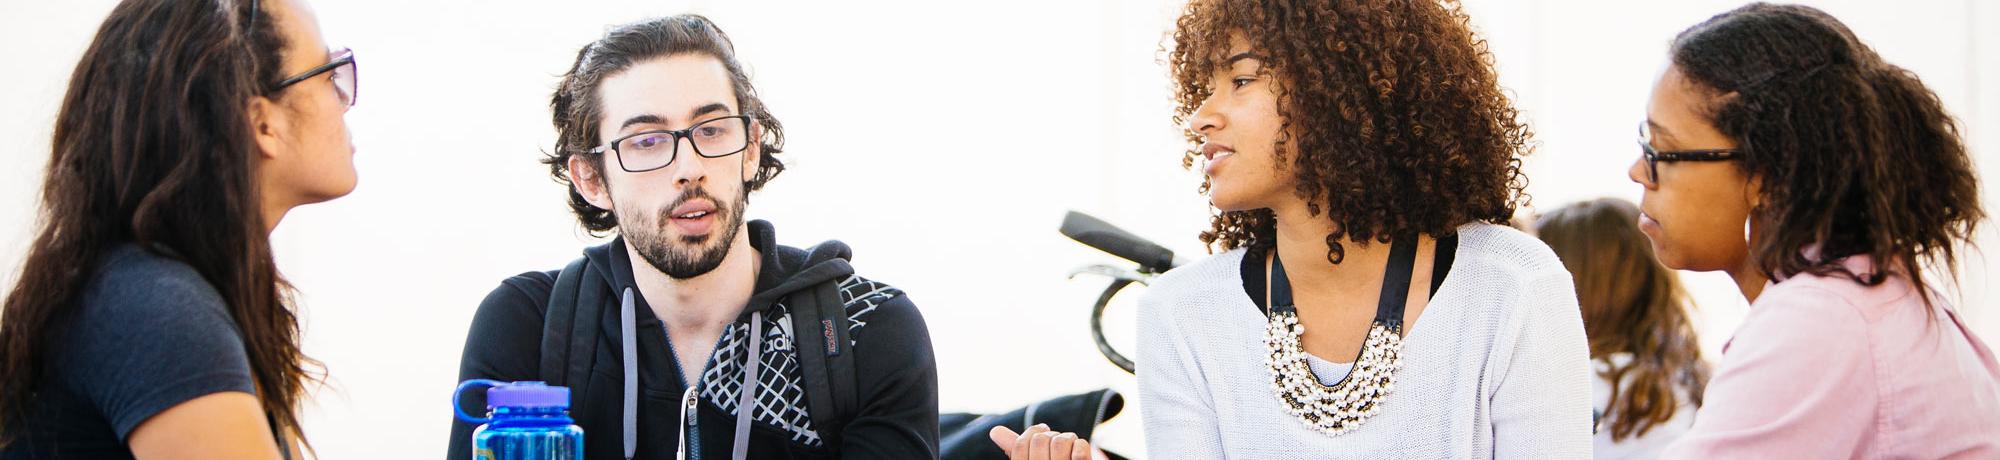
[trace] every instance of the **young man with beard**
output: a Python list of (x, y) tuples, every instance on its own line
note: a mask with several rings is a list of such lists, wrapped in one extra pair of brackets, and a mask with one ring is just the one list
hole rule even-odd
[[(935, 458), (938, 442), (936, 367), (923, 318), (900, 290), (853, 275), (847, 246), (834, 241), (803, 250), (777, 245), (772, 224), (742, 219), (749, 194), (781, 172), (782, 125), (764, 109), (724, 33), (703, 16), (682, 15), (622, 25), (581, 50), (551, 100), (559, 139), (548, 163), (555, 178), (568, 187), (571, 207), (587, 230), (619, 235), (561, 270), (525, 273), (505, 280), (481, 304), (466, 340), (459, 379), (542, 381), (571, 388), (571, 414), (586, 433), (585, 455), (592, 459), (745, 458)], [(447, 459), (468, 456), (474, 424), (455, 420)], [(466, 407), (483, 407), (481, 395), (460, 401)]]

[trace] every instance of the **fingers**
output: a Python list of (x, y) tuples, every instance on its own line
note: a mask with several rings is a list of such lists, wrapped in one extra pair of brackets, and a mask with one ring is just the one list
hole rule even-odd
[(1007, 449), (1009, 453), (1010, 460), (1030, 460), (1034, 458), (1030, 455), (1033, 451), (1031, 447), (1032, 440), (1042, 433), (1048, 432), (1048, 427), (1044, 424), (1038, 424), (1028, 428), (1016, 438), (1011, 448)]
[(1072, 460), (1072, 455), (1073, 449), (1079, 440), (1076, 434), (1064, 432), (1056, 435), (1052, 437), (1050, 447), (1048, 451), (1050, 460)]
[(1050, 446), (1057, 433), (1047, 431), (1045, 426), (1037, 425), (1045, 429), (1033, 434), (1032, 439), (1029, 444), (1029, 460), (1054, 460), (1050, 458)]
[(991, 430), (989, 430), (989, 437), (1002, 451), (1011, 455), (1015, 444), (1020, 435), (1003, 425), (1004, 426), (996, 426)]
[(1045, 424), (1038, 424), (1028, 428), (1019, 434), (1004, 426), (997, 426), (989, 431), (989, 438), (1012, 460), (1093, 460), (1097, 458), (1097, 452), (1087, 440), (1081, 438), (1074, 433), (1054, 432)]

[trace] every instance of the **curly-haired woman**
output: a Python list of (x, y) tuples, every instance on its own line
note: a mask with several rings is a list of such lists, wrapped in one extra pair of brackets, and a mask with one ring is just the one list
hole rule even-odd
[(1193, 146), (1182, 161), (1206, 173), (1205, 191), (1218, 214), (1202, 239), (1222, 252), (1159, 277), (1141, 303), (1138, 375), (1149, 453), (1180, 458), (1588, 458), (1591, 453), (1590, 365), (1585, 335), (1569, 274), (1545, 244), (1503, 225), (1523, 198), (1520, 162), (1531, 137), (1498, 85), (1489, 54), (1455, 5), (1428, 0), (1194, 0), (1181, 13), (1168, 58), (1176, 85), (1177, 112)]
[(1677, 269), (1729, 272), (1752, 308), (1724, 350), (1693, 426), (1664, 456), (1671, 457), (1899, 458), (2000, 457), (2000, 368), (1991, 352), (1962, 322), (1925, 272), (1929, 266), (1950, 266), (1982, 215), (1972, 161), (1937, 97), (1910, 72), (1885, 62), (1840, 22), (1816, 8), (1757, 4), (1720, 14), (1681, 33), (1670, 45), (1669, 64), (1653, 90), (1640, 140), (1643, 155), (1628, 172), (1645, 189), (1640, 223), (1664, 264)]
[(1613, 197), (1570, 204), (1537, 217), (1534, 227), (1536, 236), (1549, 245), (1574, 277), (1597, 378), (1593, 382), (1593, 401), (1598, 421), (1592, 456), (1599, 459), (1652, 458), (1688, 430), (1702, 401), (1703, 390), (1712, 370), (1703, 359), (1692, 323), (1688, 298), (1674, 272), (1657, 261), (1647, 237), (1637, 227), (1640, 212), (1634, 203)]

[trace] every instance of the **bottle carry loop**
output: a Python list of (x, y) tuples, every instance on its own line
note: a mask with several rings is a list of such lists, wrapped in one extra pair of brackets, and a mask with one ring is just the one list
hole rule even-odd
[(488, 417), (474, 417), (462, 409), (462, 395), (468, 389), (477, 386), (494, 387), (506, 383), (497, 381), (484, 379), (474, 379), (465, 381), (458, 385), (453, 394), (453, 407), (456, 418), (466, 422), (477, 425), (491, 423), (492, 419)]

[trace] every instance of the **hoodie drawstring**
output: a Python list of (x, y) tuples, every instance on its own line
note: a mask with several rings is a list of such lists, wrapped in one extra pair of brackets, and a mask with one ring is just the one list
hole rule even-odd
[(758, 389), (759, 381), (758, 377), (761, 358), (762, 326), (761, 310), (751, 313), (749, 336), (745, 338), (749, 343), (749, 349), (744, 371), (737, 409), (738, 411), (733, 444), (732, 458), (739, 460), (747, 458), (748, 439), (756, 400), (754, 395)]
[(637, 437), (636, 420), (637, 416), (638, 376), (634, 293), (632, 288), (628, 287), (622, 292), (621, 311), (621, 319), (623, 374), (623, 399), (622, 426), (624, 459), (629, 460), (635, 458)]

